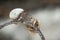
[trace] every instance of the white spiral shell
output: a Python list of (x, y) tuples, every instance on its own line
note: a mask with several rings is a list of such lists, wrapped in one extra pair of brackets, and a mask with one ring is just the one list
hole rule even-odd
[(11, 19), (15, 19), (18, 18), (19, 14), (20, 14), (25, 10), (21, 8), (17, 8), (13, 9), (10, 13), (9, 16)]

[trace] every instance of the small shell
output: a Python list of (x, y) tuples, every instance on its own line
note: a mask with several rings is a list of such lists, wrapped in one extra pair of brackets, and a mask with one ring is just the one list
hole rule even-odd
[(9, 16), (11, 19), (17, 19), (20, 14), (24, 11), (22, 8), (17, 8), (13, 9), (10, 13)]

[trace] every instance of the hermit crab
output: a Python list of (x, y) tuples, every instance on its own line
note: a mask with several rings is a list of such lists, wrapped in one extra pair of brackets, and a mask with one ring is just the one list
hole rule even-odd
[(45, 38), (40, 29), (38, 20), (29, 16), (28, 14), (24, 9), (20, 8), (16, 8), (12, 10), (9, 15), (10, 19), (11, 19), (13, 20), (2, 25), (0, 25), (0, 29), (1, 29), (6, 26), (10, 24), (16, 24), (20, 22), (23, 24), (25, 24), (27, 29), (31, 32), (38, 33), (39, 33), (40, 36), (42, 40), (45, 40)]

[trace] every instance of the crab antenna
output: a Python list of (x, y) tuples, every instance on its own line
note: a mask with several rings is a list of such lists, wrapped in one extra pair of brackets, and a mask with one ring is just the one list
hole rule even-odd
[(37, 30), (42, 40), (45, 40), (45, 38), (40, 29), (37, 28)]
[(13, 24), (15, 22), (11, 21), (9, 22), (8, 22), (4, 24), (0, 25), (0, 29), (1, 29), (6, 26), (10, 24)]

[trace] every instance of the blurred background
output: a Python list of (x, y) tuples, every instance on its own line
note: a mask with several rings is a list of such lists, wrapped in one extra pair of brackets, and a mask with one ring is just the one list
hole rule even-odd
[[(47, 40), (60, 40), (60, 0), (0, 0), (0, 24), (6, 23), (6, 22), (10, 21), (9, 14), (12, 9), (17, 8), (22, 8), (26, 10), (28, 9), (31, 16), (37, 19), (40, 23), (40, 28), (46, 39)], [(34, 34), (29, 32), (26, 28), (25, 25), (24, 25), (20, 23), (21, 24), (14, 25), (16, 24), (13, 24), (6, 26), (2, 29), (0, 31), (0, 40), (41, 40), (41, 39), (38, 34)]]

